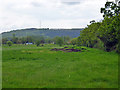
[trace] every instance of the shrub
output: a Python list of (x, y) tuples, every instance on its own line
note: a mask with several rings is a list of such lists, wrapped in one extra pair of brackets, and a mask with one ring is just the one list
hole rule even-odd
[(8, 46), (12, 46), (13, 43), (11, 41), (7, 41), (7, 44)]
[(60, 37), (58, 37), (56, 43), (60, 46), (62, 46), (64, 42), (62, 38)]

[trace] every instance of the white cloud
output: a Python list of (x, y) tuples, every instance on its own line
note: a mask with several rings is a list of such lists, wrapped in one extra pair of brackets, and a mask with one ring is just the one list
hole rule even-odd
[(100, 14), (100, 9), (102, 6), (103, 8), (106, 1), (107, 0), (0, 0), (0, 32), (9, 31), (12, 29), (26, 28), (31, 27), (39, 27), (40, 25), (40, 20), (42, 23), (42, 27), (53, 28), (64, 28), (81, 27), (86, 27), (90, 20), (99, 20), (102, 18), (102, 14)]

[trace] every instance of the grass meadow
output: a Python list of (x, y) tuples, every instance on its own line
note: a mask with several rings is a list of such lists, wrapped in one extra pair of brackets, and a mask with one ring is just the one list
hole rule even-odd
[(82, 52), (72, 52), (54, 51), (50, 51), (51, 49), (56, 48), (63, 48), (56, 45), (46, 45), (42, 47), (38, 47), (34, 45), (14, 45), (10, 47), (6, 46), (3, 46), (2, 51), (2, 87), (5, 88), (118, 88), (118, 54), (114, 52), (105, 52), (101, 50), (93, 48), (90, 48), (84, 47), (88, 49), (87, 50)]

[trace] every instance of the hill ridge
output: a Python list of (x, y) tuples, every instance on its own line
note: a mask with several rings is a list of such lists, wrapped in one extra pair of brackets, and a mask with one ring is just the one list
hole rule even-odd
[(24, 29), (20, 29), (14, 30), (7, 32), (3, 32), (2, 35), (3, 38), (9, 38), (13, 36), (14, 33), (16, 36), (17, 37), (34, 36), (43, 36), (52, 38), (56, 36), (61, 36), (59, 37), (64, 36), (69, 36), (73, 38), (78, 37), (80, 33), (81, 30), (83, 30), (83, 28), (74, 28), (68, 29), (64, 28), (66, 29), (62, 28), (63, 29), (58, 28), (54, 29), (56, 28), (28, 28)]

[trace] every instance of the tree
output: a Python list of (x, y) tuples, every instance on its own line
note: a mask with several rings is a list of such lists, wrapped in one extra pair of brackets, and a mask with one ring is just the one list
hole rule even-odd
[(58, 37), (56, 41), (56, 45), (57, 44), (60, 46), (62, 46), (64, 42), (62, 38), (60, 37)]
[(31, 36), (27, 36), (26, 39), (27, 44), (29, 42), (33, 42), (33, 38)]
[(97, 33), (98, 29), (101, 25), (101, 23), (100, 22), (96, 22), (95, 23), (91, 23), (91, 24), (87, 26), (89, 27), (87, 27), (83, 30), (80, 32), (80, 37), (78, 39), (81, 44), (81, 45), (89, 47), (94, 47), (97, 42), (98, 42)]
[(113, 47), (114, 48), (118, 43), (119, 41), (118, 37), (119, 39), (120, 31), (120, 15), (118, 16), (116, 16), (109, 18), (106, 17), (103, 21), (101, 26), (98, 31), (98, 36), (97, 36), (104, 44), (105, 50), (107, 51), (111, 51)]
[(73, 46), (77, 44), (77, 38), (73, 38), (71, 41), (71, 43)]
[(57, 43), (57, 39), (60, 37), (57, 36), (53, 38), (54, 43), (56, 44)]
[(68, 36), (63, 36), (62, 39), (63, 37), (64, 44), (66, 44), (70, 41), (70, 37)]
[(86, 25), (88, 26), (83, 30), (81, 31), (80, 36), (78, 39), (81, 44), (82, 45), (90, 47), (95, 47), (99, 48), (99, 47), (106, 50), (107, 52), (108, 50), (108, 52), (116, 49), (119, 53), (120, 49), (119, 51), (120, 47), (120, 7), (115, 4), (116, 3), (110, 2), (106, 2), (105, 7), (106, 8), (101, 8), (101, 13), (104, 13), (103, 18), (104, 16), (104, 20), (103, 20), (100, 22), (93, 22), (92, 20), (90, 25)]
[(96, 22), (94, 21), (96, 20), (94, 20), (90, 21), (91, 24)]
[(17, 44), (18, 39), (15, 35), (15, 33), (13, 33), (12, 42), (15, 44)]
[(46, 38), (48, 39), (45, 39), (45, 42), (49, 44), (53, 42), (54, 41), (50, 38)]
[(36, 44), (38, 47), (40, 45), (40, 41), (37, 41)]
[(17, 44), (22, 44), (22, 40), (23, 39), (19, 38), (18, 37)]
[(101, 8), (101, 13), (105, 14), (102, 16), (105, 17), (109, 17), (109, 18), (117, 15), (117, 17), (120, 13), (120, 6), (118, 6), (113, 2), (106, 2), (105, 7), (106, 8)]
[(8, 46), (12, 46), (13, 43), (11, 41), (7, 41), (7, 44)]
[(6, 38), (2, 38), (2, 44), (7, 44), (8, 39)]
[(24, 37), (21, 38), (21, 43), (24, 44), (26, 43), (26, 38)]
[(43, 44), (45, 43), (45, 40), (40, 40), (40, 43)]
[(77, 39), (77, 46), (81, 46), (81, 38), (80, 35)]
[(41, 43), (42, 45), (42, 47), (45, 41), (41, 39), (42, 40), (38, 40), (37, 39), (36, 44), (38, 47)]
[(119, 38), (118, 40), (120, 33), (120, 7), (115, 4), (116, 3), (110, 2), (106, 2), (105, 7), (106, 8), (101, 8), (101, 13), (104, 13), (103, 18), (104, 16), (104, 21), (103, 19), (102, 24), (98, 30), (98, 36), (97, 36), (104, 44), (105, 50), (108, 51), (112, 51), (112, 49), (114, 49), (119, 42)]

